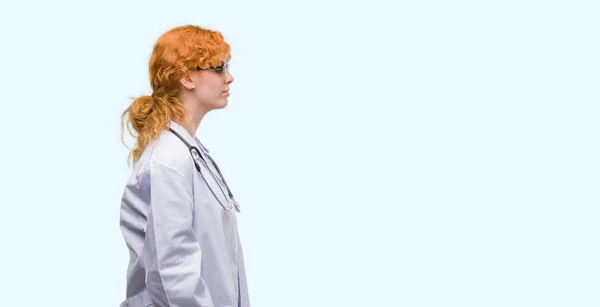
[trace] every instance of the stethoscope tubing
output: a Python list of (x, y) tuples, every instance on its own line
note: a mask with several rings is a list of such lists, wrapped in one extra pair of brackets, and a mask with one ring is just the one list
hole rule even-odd
[[(197, 147), (193, 146), (186, 141), (182, 136), (171, 128), (168, 128), (168, 130), (178, 137), (188, 148), (193, 161), (196, 168), (200, 174), (202, 178), (207, 184), (211, 193), (223, 208), (226, 212), (231, 212), (234, 207), (237, 212), (241, 212), (240, 211), (239, 203), (235, 199), (218, 166), (214, 160), (208, 154), (207, 156), (217, 171), (225, 186), (227, 190), (227, 195), (219, 183), (218, 180), (211, 170), (206, 161)], [(212, 177), (219, 187), (219, 188), (226, 199), (229, 196), (233, 203), (233, 207), (229, 208), (222, 203), (219, 197), (217, 197), (215, 193), (205, 177), (198, 162), (194, 156), (195, 151), (199, 158), (203, 161)]]

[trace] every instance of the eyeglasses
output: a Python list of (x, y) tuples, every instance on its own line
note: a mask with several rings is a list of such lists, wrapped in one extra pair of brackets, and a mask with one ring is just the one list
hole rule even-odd
[(204, 68), (196, 67), (197, 72), (198, 71), (205, 70), (211, 70), (217, 73), (223, 75), (221, 76), (225, 76), (228, 74), (229, 70), (229, 63), (222, 63), (224, 64), (214, 67)]

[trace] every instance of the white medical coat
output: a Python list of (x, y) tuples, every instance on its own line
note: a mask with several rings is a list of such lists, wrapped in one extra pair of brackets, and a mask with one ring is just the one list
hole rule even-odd
[[(236, 211), (226, 212), (209, 189), (210, 185), (218, 199), (228, 207), (234, 206), (232, 200), (221, 192), (220, 185), (223, 190), (227, 191), (218, 174), (206, 156), (207, 164), (197, 157), (206, 182), (195, 167), (193, 159), (187, 146), (175, 135), (165, 129), (157, 139), (149, 144), (134, 167), (123, 194), (120, 215), (120, 223), (123, 235), (130, 253), (130, 260), (127, 273), (126, 300), (120, 306), (135, 307), (159, 306), (188, 307), (196, 306), (209, 307), (250, 307), (242, 249), (237, 228)], [(180, 134), (190, 144), (199, 148), (205, 156), (209, 152), (180, 125), (172, 120), (171, 128)], [(217, 180), (210, 175), (211, 170)]]

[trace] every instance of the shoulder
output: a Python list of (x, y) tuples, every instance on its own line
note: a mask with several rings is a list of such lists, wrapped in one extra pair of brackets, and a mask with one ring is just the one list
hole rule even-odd
[(151, 166), (159, 166), (171, 169), (186, 178), (191, 178), (192, 172), (195, 168), (189, 149), (181, 140), (167, 130), (163, 130), (159, 137), (149, 144), (139, 162), (143, 164), (143, 168), (147, 169)]

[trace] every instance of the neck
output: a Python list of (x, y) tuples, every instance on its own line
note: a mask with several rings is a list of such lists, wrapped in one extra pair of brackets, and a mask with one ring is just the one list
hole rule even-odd
[(207, 111), (203, 109), (199, 106), (197, 102), (193, 102), (186, 98), (183, 102), (189, 112), (189, 121), (185, 123), (178, 123), (186, 129), (191, 136), (195, 136), (196, 133), (204, 116), (206, 115)]

